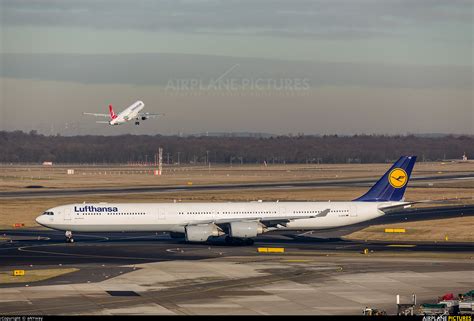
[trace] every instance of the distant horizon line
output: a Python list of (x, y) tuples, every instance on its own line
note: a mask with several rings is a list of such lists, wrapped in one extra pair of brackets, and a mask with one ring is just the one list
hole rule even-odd
[(16, 130), (0, 130), (0, 133), (11, 133), (20, 132), (29, 135), (35, 135), (49, 137), (59, 136), (68, 137), (97, 136), (109, 137), (122, 136), (147, 136), (184, 137), (221, 137), (256, 138), (293, 137), (354, 137), (358, 136), (391, 137), (410, 137), (408, 136), (431, 138), (439, 138), (451, 136), (454, 137), (462, 137), (460, 136), (474, 137), (474, 134), (462, 133), (439, 133), (435, 132), (425, 133), (413, 133), (409, 132), (397, 134), (377, 133), (355, 133), (351, 134), (331, 133), (310, 134), (306, 133), (297, 133), (275, 134), (263, 132), (253, 132), (249, 131), (235, 132), (200, 132), (196, 133), (154, 134), (136, 134), (132, 133), (120, 134), (79, 134), (70, 135), (62, 133), (50, 134), (41, 133), (36, 130), (25, 131), (25, 130), (18, 129)]

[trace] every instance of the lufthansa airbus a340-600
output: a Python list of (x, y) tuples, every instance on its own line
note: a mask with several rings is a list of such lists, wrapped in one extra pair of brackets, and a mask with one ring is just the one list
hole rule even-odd
[(403, 156), (362, 196), (352, 201), (340, 202), (260, 202), (194, 203), (88, 203), (64, 205), (49, 209), (36, 218), (37, 223), (49, 228), (66, 231), (66, 242), (74, 242), (73, 232), (169, 232), (172, 237), (183, 237), (189, 242), (206, 242), (213, 238), (226, 235), (226, 242), (234, 244), (252, 244), (255, 237), (259, 234), (276, 230), (318, 230), (341, 227), (367, 221), (382, 216), (389, 209), (409, 206), (415, 202), (404, 201), (404, 193), (416, 160), (416, 156)]
[(112, 105), (109, 105), (109, 114), (91, 113), (84, 112), (83, 115), (89, 115), (97, 117), (102, 117), (109, 118), (109, 121), (96, 121), (96, 123), (102, 123), (112, 125), (120, 125), (132, 120), (135, 120), (135, 125), (139, 125), (141, 120), (145, 120), (150, 118), (154, 118), (164, 115), (162, 114), (142, 113), (141, 111), (145, 106), (142, 101), (137, 101), (118, 114), (115, 113)]

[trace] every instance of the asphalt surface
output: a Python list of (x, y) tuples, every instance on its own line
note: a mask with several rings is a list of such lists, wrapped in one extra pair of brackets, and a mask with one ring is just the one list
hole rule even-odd
[[(111, 264), (84, 264), (75, 266), (79, 271), (40, 282), (3, 286), (0, 290), (0, 312), (5, 315), (91, 315), (142, 314), (237, 315), (339, 314), (360, 315), (365, 306), (375, 307), (390, 314), (396, 314), (395, 295), (400, 294), (402, 302), (409, 302), (413, 293), (417, 293), (417, 301), (421, 303), (431, 303), (439, 296), (446, 292), (465, 293), (473, 288), (474, 282), (469, 276), (472, 269), (471, 260), (442, 258), (434, 256), (385, 255), (335, 255), (313, 254), (306, 256), (281, 255), (237, 256), (201, 261), (190, 261), (182, 260), (127, 266), (115, 266)], [(117, 291), (122, 295), (116, 296)]]
[[(220, 190), (248, 189), (249, 188), (255, 189), (268, 188), (298, 188), (311, 187), (334, 186), (350, 186), (364, 184), (374, 184), (378, 179), (368, 178), (366, 179), (354, 179), (294, 182), (251, 183), (239, 184), (196, 185), (190, 186), (186, 185), (180, 186), (156, 186), (134, 187), (118, 187), (75, 189), (44, 189), (38, 188), (21, 191), (6, 191), (0, 192), (0, 198), (21, 198), (42, 197), (65, 196), (108, 194), (150, 193), (178, 192), (187, 191)], [(442, 175), (412, 177), (410, 181), (425, 181), (440, 180), (463, 179), (474, 178), (474, 173), (464, 174)]]
[[(257, 238), (255, 244), (251, 246), (228, 246), (222, 241), (217, 240), (211, 244), (187, 244), (182, 241), (170, 239), (164, 235), (145, 234), (123, 235), (117, 234), (93, 235), (75, 234), (75, 244), (65, 244), (63, 235), (56, 232), (44, 231), (27, 231), (22, 236), (32, 236), (33, 239), (20, 239), (11, 243), (5, 243), (0, 246), (0, 259), (2, 268), (11, 267), (51, 265), (102, 264), (126, 265), (173, 260), (196, 260), (229, 256), (250, 256), (257, 255), (256, 247), (285, 247), (285, 253), (302, 255), (326, 251), (330, 252), (339, 251), (360, 252), (367, 248), (371, 251), (411, 252), (416, 251), (441, 252), (474, 252), (473, 243), (391, 242), (376, 242), (350, 241), (337, 238), (329, 238), (325, 239), (309, 236), (298, 236), (293, 238), (283, 235), (267, 235)], [(36, 235), (48, 239), (35, 240)]]

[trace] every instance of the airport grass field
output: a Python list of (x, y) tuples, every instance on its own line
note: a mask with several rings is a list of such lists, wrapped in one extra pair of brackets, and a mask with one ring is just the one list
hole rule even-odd
[[(277, 182), (283, 185), (279, 187), (270, 188), (200, 191), (193, 190), (152, 193), (110, 195), (46, 196), (0, 198), (0, 228), (10, 228), (16, 223), (24, 224), (24, 228), (38, 226), (33, 219), (46, 209), (60, 205), (77, 202), (131, 202), (246, 201), (258, 200), (269, 201), (300, 201), (304, 200), (317, 201), (328, 201), (351, 200), (365, 193), (370, 184), (359, 186), (293, 187), (284, 187), (285, 183), (308, 181), (342, 180), (363, 178), (376, 180), (390, 165), (386, 164), (346, 164), (248, 165), (231, 165), (192, 166), (164, 166), (163, 176), (154, 176), (155, 167), (133, 166), (50, 166), (6, 165), (0, 166), (0, 185), (2, 191), (11, 191), (62, 190), (88, 188), (165, 186), (175, 187), (221, 184), (231, 184)], [(452, 204), (474, 204), (474, 179), (447, 179), (443, 180), (411, 181), (406, 193), (406, 200), (445, 200), (440, 206)], [(422, 225), (424, 233), (408, 233), (404, 237), (415, 240), (442, 240), (448, 232), (451, 241), (464, 241), (473, 239), (474, 217), (464, 217), (451, 219), (447, 222), (429, 221), (410, 223), (409, 230), (418, 231)], [(414, 176), (442, 176), (474, 172), (474, 163), (437, 162), (429, 163), (420, 162), (415, 165)], [(380, 234), (381, 227), (370, 227), (354, 234), (353, 238), (383, 239), (401, 237), (390, 235)], [(74, 169), (74, 174), (67, 175), (67, 169)]]
[[(197, 166), (179, 165), (163, 165), (163, 176), (155, 176), (152, 172), (158, 168), (151, 166), (136, 166), (98, 165), (94, 166), (78, 165), (56, 165), (52, 166), (30, 165), (0, 165), (0, 187), (2, 191), (10, 191), (21, 190), (33, 186), (52, 189), (83, 188), (96, 188), (116, 186), (168, 186), (210, 184), (285, 182), (350, 179), (354, 178), (377, 178), (385, 172), (391, 164), (296, 164), (292, 165), (272, 164), (265, 166), (261, 164), (247, 165), (205, 165)], [(414, 175), (440, 175), (470, 173), (474, 172), (474, 162), (417, 162), (414, 169)], [(456, 186), (473, 187), (472, 181), (464, 182), (458, 179)], [(74, 175), (67, 175), (67, 169), (74, 169)]]

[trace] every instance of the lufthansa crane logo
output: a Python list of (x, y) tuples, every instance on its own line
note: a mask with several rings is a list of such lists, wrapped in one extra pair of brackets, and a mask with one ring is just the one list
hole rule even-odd
[(401, 188), (406, 185), (408, 178), (406, 171), (400, 168), (394, 168), (389, 174), (389, 178), (388, 178), (390, 185), (394, 187), (395, 188)]

